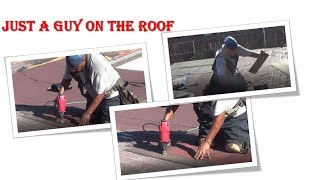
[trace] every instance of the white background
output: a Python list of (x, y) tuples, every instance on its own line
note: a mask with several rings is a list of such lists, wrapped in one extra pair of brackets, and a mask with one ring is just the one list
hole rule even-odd
[[(190, 2), (166, 0), (158, 1), (105, 1), (89, 0), (84, 4), (73, 1), (38, 1), (33, 0), (25, 1), (10, 0), (0, 2), (0, 25), (5, 20), (31, 20), (52, 22), (58, 20), (76, 20), (82, 18), (86, 20), (175, 20), (173, 31), (207, 28), (231, 25), (244, 24), (281, 20), (290, 20), (292, 42), (297, 80), (298, 93), (294, 93), (270, 96), (266, 95), (252, 99), (253, 115), (256, 134), (256, 142), (261, 168), (248, 170), (203, 173), (190, 175), (163, 177), (158, 179), (192, 179), (196, 178), (251, 179), (294, 178), (319, 179), (319, 137), (318, 130), (320, 126), (318, 113), (319, 109), (319, 41), (319, 6), (313, 1), (293, 1), (289, 3), (280, 1), (212, 1), (204, 2), (199, 0)], [(116, 179), (114, 165), (111, 132), (104, 130), (13, 139), (5, 69), (3, 57), (99, 47), (144, 42), (148, 43), (148, 54), (153, 92), (155, 100), (166, 100), (167, 96), (166, 87), (164, 61), (161, 36), (160, 32), (84, 32), (12, 32), (6, 33), (0, 31), (0, 104), (1, 114), (0, 137), (0, 179), (78, 179)]]

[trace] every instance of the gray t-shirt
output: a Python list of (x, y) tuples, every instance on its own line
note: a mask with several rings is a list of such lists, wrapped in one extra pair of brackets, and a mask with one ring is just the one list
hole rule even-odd
[[(250, 50), (238, 44), (236, 51), (237, 56), (247, 57), (250, 56), (253, 51)], [(218, 50), (216, 52), (216, 56), (220, 53), (224, 53), (225, 49), (226, 51), (225, 47), (226, 49), (225, 45), (221, 45), (223, 46)]]
[[(120, 76), (117, 71), (116, 71), (102, 54), (98, 53), (91, 53), (87, 62), (87, 65), (84, 71), (80, 72), (79, 75), (84, 87), (89, 93), (93, 98), (99, 94), (104, 93), (106, 98), (111, 98), (116, 96), (119, 95), (119, 92), (112, 89), (113, 87), (120, 78)], [(65, 71), (64, 78), (67, 79), (72, 79), (71, 71), (70, 67), (67, 66)]]
[[(226, 63), (224, 59), (225, 58), (229, 59), (235, 67), (237, 62), (237, 57), (236, 59), (227, 55), (227, 53), (225, 53), (226, 49), (223, 44), (223, 47), (216, 51), (216, 57), (218, 58), (215, 58), (216, 64), (216, 69), (214, 69), (214, 73), (218, 76), (224, 76), (226, 73)], [(240, 45), (239, 44), (236, 50), (236, 57), (240, 56), (245, 57), (249, 57), (253, 51), (250, 50)], [(218, 54), (223, 54), (220, 56), (218, 56)]]

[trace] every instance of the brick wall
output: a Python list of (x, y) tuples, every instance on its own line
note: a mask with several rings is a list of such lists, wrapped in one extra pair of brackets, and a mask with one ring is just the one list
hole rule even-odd
[(280, 26), (276, 27), (264, 28), (226, 32), (220, 33), (204, 34), (191, 36), (168, 38), (170, 59), (171, 64), (178, 62), (211, 58), (214, 58), (216, 51), (220, 48), (223, 43), (224, 38), (230, 35), (237, 39), (238, 43), (245, 47), (249, 49), (258, 49), (265, 48), (282, 47), (286, 47), (285, 26)]

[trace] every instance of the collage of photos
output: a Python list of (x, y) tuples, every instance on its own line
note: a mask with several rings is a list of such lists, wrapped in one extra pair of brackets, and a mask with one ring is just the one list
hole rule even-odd
[(167, 86), (162, 89), (168, 93), (168, 100), (155, 102), (152, 98), (158, 95), (152, 93), (151, 77), (158, 75), (150, 70), (147, 55), (147, 44), (136, 44), (75, 51), (13, 57), (6, 57), (6, 63), (14, 137), (20, 137), (98, 129), (111, 129), (117, 179), (130, 179), (151, 177), (259, 166), (255, 141), (251, 102), (251, 96), (271, 94), (296, 91), (296, 86), (290, 35), (289, 21), (275, 22), (195, 30), (162, 33), (165, 69), (167, 78), (163, 78)]

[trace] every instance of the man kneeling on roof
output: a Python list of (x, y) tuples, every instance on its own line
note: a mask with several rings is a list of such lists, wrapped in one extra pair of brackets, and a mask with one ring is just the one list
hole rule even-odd
[[(193, 105), (195, 113), (197, 114), (199, 125), (198, 142), (197, 140), (198, 149), (194, 158), (197, 159), (201, 159), (204, 157), (210, 158), (210, 147), (219, 146), (223, 146), (226, 151), (232, 153), (247, 153), (250, 146), (249, 132), (247, 115), (246, 104), (244, 97), (239, 99), (227, 100), (220, 100), (207, 102), (195, 103)], [(178, 109), (179, 105), (172, 106), (168, 106), (163, 121), (169, 121), (172, 117), (176, 110)]]

